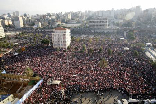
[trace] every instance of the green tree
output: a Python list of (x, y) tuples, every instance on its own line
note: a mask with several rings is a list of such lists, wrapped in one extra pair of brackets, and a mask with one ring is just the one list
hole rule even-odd
[(91, 48), (89, 49), (88, 50), (89, 53), (93, 53), (93, 49)]
[(108, 65), (108, 61), (105, 60), (105, 58), (102, 58), (99, 63), (98, 65), (103, 68), (107, 66)]
[(59, 51), (61, 49), (57, 48), (56, 47), (56, 51)]
[(68, 46), (67, 49), (70, 50), (71, 48), (71, 46)]
[(104, 48), (100, 47), (99, 52), (100, 53), (104, 50), (102, 49)]
[(25, 70), (26, 75), (30, 77), (32, 77), (34, 74), (33, 70), (29, 67), (28, 66)]
[(112, 56), (112, 51), (109, 47), (108, 52), (109, 57), (111, 54)]
[(2, 46), (2, 48), (7, 48), (7, 44), (3, 43)]
[(133, 32), (129, 32), (127, 35), (127, 39), (132, 41), (135, 40), (135, 37)]
[(99, 40), (99, 38), (97, 37), (95, 37), (95, 41), (98, 42)]
[(74, 41), (75, 40), (74, 36), (71, 36), (71, 40)]
[(139, 55), (138, 51), (134, 50), (134, 56), (138, 56)]
[(120, 51), (118, 54), (120, 57), (122, 55)]
[(79, 42), (80, 41), (80, 37), (78, 37), (77, 39), (76, 37), (76, 42)]
[(42, 44), (49, 45), (50, 41), (47, 39), (43, 39), (41, 42)]
[(90, 37), (89, 42), (90, 43), (92, 43), (92, 39)]
[(141, 43), (137, 43), (136, 46), (141, 47), (145, 47), (145, 44)]
[(156, 62), (152, 62), (152, 65), (153, 69), (156, 69)]
[(82, 52), (86, 52), (86, 45), (84, 43), (82, 47)]

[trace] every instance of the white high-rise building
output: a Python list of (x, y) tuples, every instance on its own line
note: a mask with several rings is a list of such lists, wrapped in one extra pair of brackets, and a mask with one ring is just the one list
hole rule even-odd
[(14, 13), (13, 11), (13, 16), (19, 16), (19, 11), (15, 11)]
[(4, 30), (1, 24), (1, 19), (0, 22), (0, 38), (4, 38), (5, 36)]
[(23, 21), (22, 17), (16, 17), (15, 16), (14, 21), (15, 28), (22, 28), (23, 26)]
[(56, 48), (66, 48), (70, 45), (71, 41), (71, 36), (70, 29), (59, 27), (58, 27), (54, 29), (54, 33), (52, 33), (52, 37), (53, 47)]

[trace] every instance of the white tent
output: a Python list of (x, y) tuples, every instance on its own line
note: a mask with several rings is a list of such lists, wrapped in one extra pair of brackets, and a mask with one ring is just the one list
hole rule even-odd
[(129, 48), (128, 47), (124, 47), (124, 50), (129, 50)]
[(139, 102), (139, 100), (130, 98), (129, 99), (128, 101), (131, 102)]
[(58, 80), (53, 80), (52, 83), (53, 85), (57, 84), (58, 85), (62, 82)]
[(73, 75), (73, 77), (76, 77), (78, 75)]
[(120, 40), (124, 40), (124, 38), (120, 38)]
[(1, 71), (2, 74), (6, 74), (6, 73), (5, 69), (2, 73)]
[(14, 53), (15, 56), (19, 54), (18, 53)]
[(155, 102), (156, 104), (156, 99), (152, 99), (151, 101), (150, 99), (150, 103), (154, 104)]
[(123, 103), (124, 104), (128, 104), (128, 101), (126, 99), (122, 99)]
[(152, 44), (150, 43), (146, 43), (146, 46), (152, 46)]
[(56, 80), (52, 80), (50, 77), (47, 81), (47, 85), (51, 85), (51, 84), (55, 85), (59, 85), (61, 82), (62, 81)]

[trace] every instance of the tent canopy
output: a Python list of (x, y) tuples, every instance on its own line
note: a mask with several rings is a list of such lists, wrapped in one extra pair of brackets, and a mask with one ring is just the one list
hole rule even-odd
[(129, 50), (129, 48), (128, 47), (124, 47), (124, 50)]
[(58, 85), (62, 82), (58, 80), (54, 80), (53, 79), (52, 84), (56, 84)]
[(18, 53), (14, 53), (15, 56), (19, 54)]
[(0, 73), (5, 74), (6, 74), (6, 71), (5, 70)]

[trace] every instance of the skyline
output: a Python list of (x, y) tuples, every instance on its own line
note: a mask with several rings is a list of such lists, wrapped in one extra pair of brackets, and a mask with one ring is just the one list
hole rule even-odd
[(85, 0), (80, 0), (76, 2), (74, 2), (71, 0), (62, 0), (58, 1), (50, 0), (4, 0), (0, 0), (2, 2), (0, 5), (0, 11), (2, 15), (4, 10), (5, 11), (11, 12), (14, 11), (19, 11), (21, 15), (22, 14), (24, 13), (33, 14), (52, 13), (62, 12), (79, 11), (84, 11), (88, 10), (95, 11), (106, 10), (110, 10), (113, 8), (115, 9), (113, 10), (122, 9), (128, 9), (137, 6), (142, 6), (140, 7), (144, 10), (150, 8), (156, 8), (154, 0), (145, 1), (133, 0), (126, 1), (124, 0), (112, 1), (114, 0), (105, 1), (99, 0), (93, 1)]

